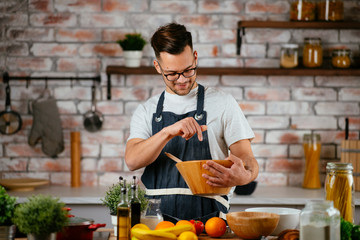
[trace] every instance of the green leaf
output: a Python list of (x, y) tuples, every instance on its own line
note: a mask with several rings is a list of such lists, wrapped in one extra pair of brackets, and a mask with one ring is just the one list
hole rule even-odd
[(119, 40), (117, 42), (122, 48), (124, 51), (131, 50), (142, 50), (146, 44), (146, 42), (145, 40), (140, 33), (135, 33), (131, 34), (127, 34), (125, 35), (125, 39)]

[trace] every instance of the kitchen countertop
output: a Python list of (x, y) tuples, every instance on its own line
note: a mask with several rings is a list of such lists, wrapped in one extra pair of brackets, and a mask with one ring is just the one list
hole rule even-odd
[[(271, 186), (258, 186), (252, 195), (240, 195), (234, 194), (230, 201), (230, 205), (305, 205), (306, 201), (310, 199), (324, 199), (324, 189), (306, 189), (299, 187), (287, 187), (283, 186), (279, 187)], [(83, 187), (75, 188), (63, 186), (43, 186), (35, 189), (34, 191), (26, 192), (8, 191), (9, 195), (18, 197), (18, 203), (26, 202), (26, 198), (32, 195), (43, 194), (49, 194), (55, 197), (59, 197), (61, 201), (65, 202), (67, 204), (102, 204), (100, 199), (104, 197), (108, 187), (101, 186), (93, 187)], [(360, 206), (360, 192), (354, 192), (355, 206)]]

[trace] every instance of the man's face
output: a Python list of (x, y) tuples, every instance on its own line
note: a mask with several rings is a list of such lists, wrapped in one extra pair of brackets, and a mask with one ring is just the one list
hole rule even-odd
[(165, 52), (161, 52), (158, 61), (155, 60), (154, 63), (155, 67), (160, 74), (162, 74), (164, 81), (166, 85), (166, 91), (173, 94), (182, 95), (187, 95), (191, 90), (197, 86), (196, 79), (196, 71), (193, 76), (189, 77), (185, 77), (181, 74), (178, 79), (173, 81), (169, 81), (164, 75), (168, 75), (168, 78), (171, 79), (171, 75), (178, 73), (183, 73), (196, 67), (197, 63), (197, 52), (195, 51), (193, 53), (190, 47), (186, 46), (183, 52), (177, 55), (173, 55)]

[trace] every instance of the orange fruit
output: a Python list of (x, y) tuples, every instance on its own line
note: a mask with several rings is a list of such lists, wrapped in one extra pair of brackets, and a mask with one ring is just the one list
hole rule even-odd
[(196, 230), (194, 225), (189, 221), (185, 220), (179, 220), (176, 224), (176, 226), (187, 224), (187, 225), (191, 225), (192, 226), (192, 230), (191, 231), (196, 234)]
[(211, 217), (205, 224), (205, 230), (208, 235), (212, 237), (221, 237), (226, 231), (226, 225), (225, 221), (221, 218), (217, 217)]
[(169, 221), (162, 221), (160, 222), (156, 225), (155, 230), (163, 229), (171, 227), (174, 227), (175, 225), (175, 224)]
[(177, 240), (198, 240), (198, 238), (196, 234), (194, 232), (190, 231), (186, 231), (182, 232), (178, 237)]

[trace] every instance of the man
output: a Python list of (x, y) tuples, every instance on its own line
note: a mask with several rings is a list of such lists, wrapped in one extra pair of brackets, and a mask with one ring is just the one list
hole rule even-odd
[(151, 41), (156, 57), (154, 65), (158, 73), (162, 75), (165, 85), (165, 90), (162, 94), (152, 97), (145, 103), (138, 106), (131, 120), (130, 135), (126, 147), (125, 160), (129, 170), (135, 170), (146, 167), (141, 179), (145, 186), (147, 195), (154, 198), (161, 198), (161, 210), (165, 219), (175, 222), (179, 219), (199, 219), (205, 222), (209, 218), (227, 213), (229, 205), (227, 196), (208, 196), (204, 197), (192, 195), (172, 160), (165, 156), (164, 152), (169, 152), (185, 161), (207, 159), (228, 159), (234, 162), (231, 168), (226, 168), (210, 160), (203, 167), (211, 172), (214, 176), (203, 175), (209, 185), (217, 187), (230, 187), (247, 184), (256, 178), (258, 174), (258, 164), (252, 153), (250, 141), (254, 135), (239, 106), (231, 95), (209, 88), (205, 88), (196, 82), (198, 57), (197, 52), (193, 50), (191, 33), (187, 31), (183, 25), (172, 23), (161, 27), (154, 34)]

